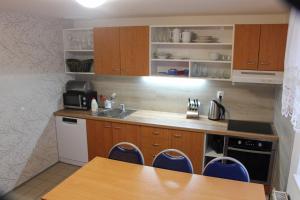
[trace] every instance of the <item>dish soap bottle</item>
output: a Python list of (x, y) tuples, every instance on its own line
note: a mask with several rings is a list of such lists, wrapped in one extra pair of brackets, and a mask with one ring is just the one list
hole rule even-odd
[(95, 98), (93, 98), (91, 102), (91, 105), (92, 115), (97, 115), (98, 111), (98, 104)]

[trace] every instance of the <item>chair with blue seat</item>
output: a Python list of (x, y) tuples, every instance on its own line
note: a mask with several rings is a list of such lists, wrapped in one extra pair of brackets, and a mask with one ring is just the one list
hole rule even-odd
[[(230, 157), (219, 157), (221, 158), (216, 158), (210, 161), (206, 166), (203, 171), (203, 175), (205, 176), (209, 176), (214, 177), (227, 179), (241, 181), (246, 182), (250, 182), (250, 179), (249, 174), (246, 168), (242, 163), (235, 159)], [(229, 163), (225, 162), (223, 161), (229, 161)]]
[[(182, 152), (176, 149), (166, 149), (157, 154), (153, 161), (153, 162), (152, 166), (158, 168), (166, 169), (171, 170), (182, 172), (191, 173), (193, 173), (193, 167), (192, 163), (188, 157), (187, 155), (186, 155)], [(170, 155), (170, 154), (170, 153), (174, 154), (175, 152), (176, 156), (172, 155)]]
[(114, 160), (122, 161), (131, 163), (144, 165), (144, 158), (142, 153), (139, 148), (135, 145), (131, 143), (125, 142), (120, 142), (112, 147), (109, 153), (109, 154), (108, 158)]

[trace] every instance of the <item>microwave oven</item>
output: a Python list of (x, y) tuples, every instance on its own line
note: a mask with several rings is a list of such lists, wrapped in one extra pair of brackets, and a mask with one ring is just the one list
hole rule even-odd
[(91, 108), (91, 102), (93, 98), (97, 99), (97, 92), (95, 91), (81, 92), (83, 91), (68, 91), (63, 94), (63, 100), (64, 108), (69, 108), (83, 110), (90, 110)]

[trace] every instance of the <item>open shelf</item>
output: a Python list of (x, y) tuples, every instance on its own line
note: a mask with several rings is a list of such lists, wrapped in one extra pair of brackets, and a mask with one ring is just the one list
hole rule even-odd
[(73, 50), (67, 49), (69, 50), (63, 50), (66, 52), (92, 52), (95, 50)]
[(156, 61), (171, 62), (195, 62), (210, 63), (218, 63), (231, 64), (232, 62), (232, 61), (216, 60), (202, 60), (186, 59), (161, 59), (155, 58), (153, 59), (152, 60), (152, 61)]
[(92, 72), (73, 72), (68, 71), (64, 72), (67, 74), (71, 74), (76, 75), (74, 74), (83, 75), (93, 75), (96, 73)]
[(220, 43), (222, 42), (218, 43), (199, 43), (195, 42), (185, 43), (165, 42), (152, 42), (152, 45), (193, 45), (208, 46), (232, 46), (232, 43)]
[[(158, 26), (150, 26), (150, 39), (151, 43), (150, 48), (150, 76), (163, 76), (158, 72), (164, 72), (168, 71), (167, 69), (180, 69), (185, 68), (189, 70), (188, 78), (221, 81), (231, 81), (232, 70), (233, 62), (232, 63), (234, 40), (233, 36), (234, 29), (233, 25), (165, 25), (167, 26), (160, 25)], [(183, 42), (183, 37), (179, 40), (175, 39), (175, 41), (181, 41), (179, 42), (172, 42), (174, 34), (177, 34), (178, 28), (181, 36), (182, 37), (184, 31), (190, 33), (190, 39), (184, 40), (189, 42)], [(217, 60), (214, 60), (215, 55), (219, 56)], [(162, 71), (162, 68), (166, 69)]]

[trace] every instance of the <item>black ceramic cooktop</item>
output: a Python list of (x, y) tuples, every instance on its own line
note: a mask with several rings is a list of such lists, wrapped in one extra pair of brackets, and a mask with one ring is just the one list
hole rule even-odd
[(273, 131), (270, 123), (259, 122), (247, 121), (233, 120), (229, 120), (228, 126), (228, 130), (238, 131), (247, 132), (251, 132), (260, 134), (264, 134), (273, 135)]

